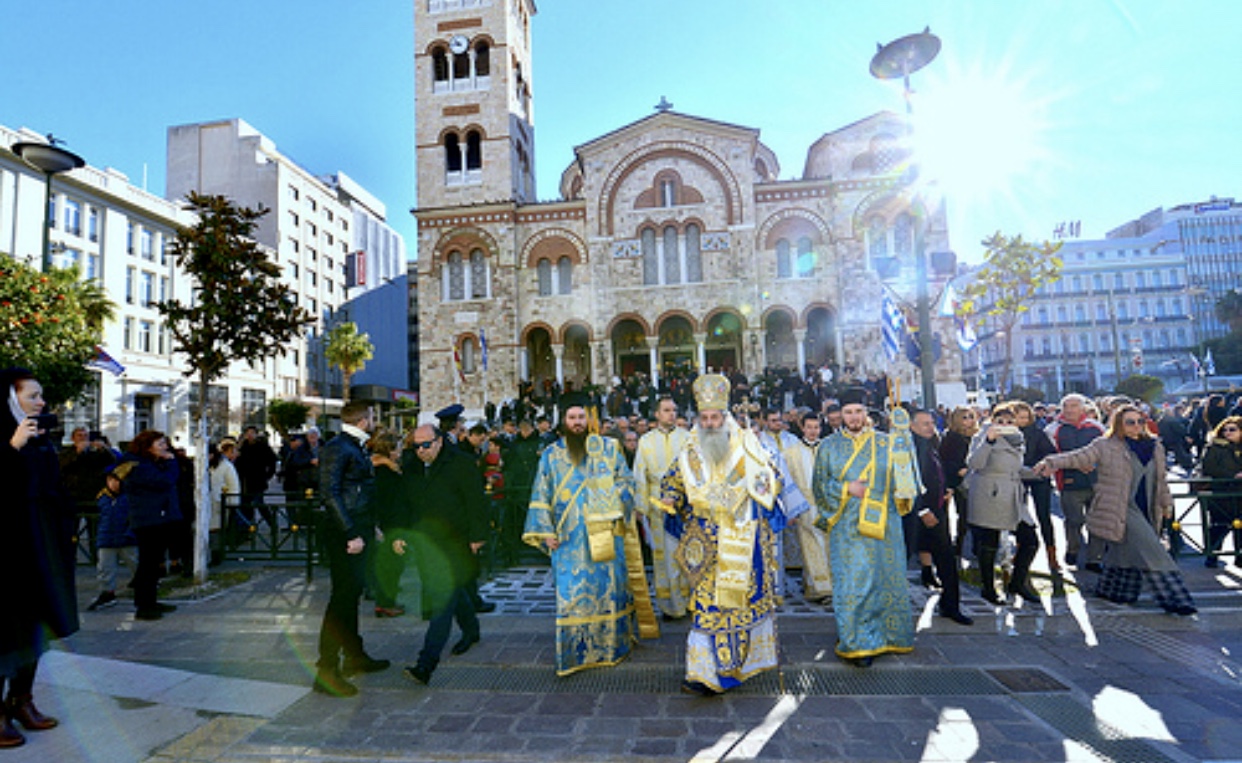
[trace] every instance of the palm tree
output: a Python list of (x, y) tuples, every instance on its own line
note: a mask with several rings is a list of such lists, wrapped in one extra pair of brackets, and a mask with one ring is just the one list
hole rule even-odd
[(367, 333), (359, 333), (356, 324), (351, 321), (341, 323), (330, 330), (324, 356), (332, 366), (341, 369), (343, 384), (343, 400), (348, 404), (350, 397), (350, 385), (352, 376), (363, 369), (367, 361), (373, 358), (374, 348)]

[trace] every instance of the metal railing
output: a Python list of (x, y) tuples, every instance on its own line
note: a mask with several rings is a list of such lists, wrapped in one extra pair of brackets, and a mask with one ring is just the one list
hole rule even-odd
[(224, 559), (246, 560), (295, 561), (305, 562), (307, 581), (313, 579), (313, 568), (322, 558), (318, 532), (323, 518), (322, 502), (313, 491), (308, 490), (304, 493), (269, 493), (245, 495), (224, 495), (222, 502), (222, 550)]
[[(1176, 557), (1188, 552), (1208, 557), (1242, 553), (1242, 491), (1237, 480), (1216, 480), (1208, 478), (1169, 479), (1170, 488), (1173, 493), (1174, 510), (1172, 520), (1166, 525), (1172, 554)], [(1212, 546), (1217, 545), (1223, 546), (1230, 535), (1235, 539), (1234, 551), (1222, 551)], [(1219, 540), (1213, 545), (1213, 534)]]

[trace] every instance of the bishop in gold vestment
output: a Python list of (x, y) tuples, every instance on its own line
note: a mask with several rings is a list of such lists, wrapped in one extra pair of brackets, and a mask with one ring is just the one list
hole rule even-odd
[(666, 529), (679, 540), (677, 559), (690, 582), (693, 622), (687, 640), (685, 691), (711, 696), (737, 686), (752, 676), (776, 667), (778, 658), (775, 613), (777, 605), (777, 578), (776, 537), (790, 517), (808, 508), (805, 500), (773, 456), (748, 429), (740, 428), (726, 412), (729, 382), (720, 375), (703, 375), (694, 382), (694, 392), (701, 417), (662, 483), (661, 502), (667, 512)]

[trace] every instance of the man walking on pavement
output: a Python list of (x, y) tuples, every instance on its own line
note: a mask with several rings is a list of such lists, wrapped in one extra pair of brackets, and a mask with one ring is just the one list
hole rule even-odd
[(313, 686), (314, 691), (340, 697), (354, 696), (359, 690), (344, 678), (344, 674), (385, 670), (391, 663), (387, 660), (374, 659), (365, 652), (358, 630), (358, 609), (366, 578), (366, 543), (375, 538), (375, 525), (371, 503), (375, 479), (371, 458), (364, 448), (374, 424), (374, 413), (366, 403), (350, 402), (341, 411), (342, 433), (321, 448), (320, 455), (320, 483), (326, 517), (323, 530), (323, 543), (330, 569), (331, 591), (320, 632), (318, 670)]
[(909, 427), (913, 435), (924, 493), (916, 500), (914, 510), (921, 525), (919, 551), (929, 550), (942, 586), (939, 605), (939, 614), (961, 625), (972, 625), (974, 620), (961, 612), (958, 562), (950, 536), (947, 507), (950, 493), (947, 487), (945, 474), (939, 455), (939, 445), (935, 422), (931, 413), (925, 410), (914, 413)]
[[(1056, 471), (1056, 480), (1060, 495), (1060, 502), (1065, 521), (1066, 547), (1065, 564), (1071, 569), (1076, 569), (1086, 520), (1086, 513), (1094, 494), (1095, 474), (1069, 469)], [(1061, 400), (1061, 413), (1045, 432), (1061, 454), (1082, 448), (1103, 434), (1104, 428), (1100, 423), (1088, 417), (1086, 398), (1078, 394), (1068, 394)], [(1085, 562), (1087, 571), (1100, 572), (1104, 549), (1100, 540), (1089, 537)]]
[(416, 664), (405, 668), (405, 676), (426, 685), (437, 666), (455, 619), (462, 631), (462, 639), (451, 649), (454, 655), (462, 655), (480, 640), (479, 622), (467, 588), (477, 575), (477, 553), (484, 544), (487, 534), (485, 494), (477, 467), (471, 459), (454, 446), (448, 445), (432, 425), (426, 424), (416, 428), (411, 441), (412, 459), (408, 451), (403, 460), (403, 472), (409, 481), (412, 511), (402, 528), (394, 531), (393, 551), (402, 556), (412, 546), (422, 585), (422, 595), (432, 616)]

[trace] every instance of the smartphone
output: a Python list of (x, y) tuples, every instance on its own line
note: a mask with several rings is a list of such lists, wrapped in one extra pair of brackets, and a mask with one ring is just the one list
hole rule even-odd
[(41, 413), (32, 417), (36, 422), (37, 429), (43, 432), (49, 432), (59, 428), (59, 420), (57, 415), (53, 413)]

